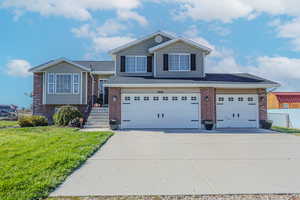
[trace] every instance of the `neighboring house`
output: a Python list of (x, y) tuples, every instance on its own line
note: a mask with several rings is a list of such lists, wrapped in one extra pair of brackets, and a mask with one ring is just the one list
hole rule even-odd
[(119, 122), (121, 128), (202, 128), (202, 120), (212, 120), (217, 128), (258, 128), (260, 121), (267, 119), (267, 105), (266, 88), (279, 87), (278, 83), (245, 73), (230, 74), (206, 73), (207, 68), (205, 64), (206, 57), (212, 52), (211, 48), (184, 38), (178, 37), (162, 32), (157, 32), (122, 46), (111, 51), (113, 61), (72, 61), (65, 59), (54, 60), (30, 69), (34, 74), (34, 85), (33, 110), (34, 114), (44, 115), (51, 118), (57, 107), (68, 104), (76, 106), (82, 111), (87, 110), (88, 105), (94, 105), (96, 99), (92, 96), (104, 97), (103, 104), (107, 104), (109, 113), (92, 111), (93, 119), (106, 116)]
[(300, 107), (300, 92), (272, 92), (268, 93), (268, 109), (299, 109)]
[(12, 105), (0, 105), (0, 120), (6, 119), (11, 120), (16, 120), (18, 118), (17, 107), (18, 106)]

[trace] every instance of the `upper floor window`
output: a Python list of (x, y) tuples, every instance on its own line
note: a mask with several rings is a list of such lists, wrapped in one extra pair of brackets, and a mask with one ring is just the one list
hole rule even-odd
[(169, 71), (189, 71), (191, 70), (190, 59), (190, 54), (169, 54)]
[(125, 72), (143, 73), (147, 72), (147, 56), (126, 56), (125, 59)]
[(73, 73), (49, 73), (48, 76), (48, 93), (51, 94), (78, 94), (80, 93), (79, 88), (80, 90), (80, 74), (76, 73), (72, 74)]

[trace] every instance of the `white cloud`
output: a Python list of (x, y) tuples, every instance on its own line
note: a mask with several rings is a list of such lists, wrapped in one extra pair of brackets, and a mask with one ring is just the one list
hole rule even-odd
[(95, 54), (102, 53), (106, 52), (112, 49), (125, 44), (129, 42), (135, 40), (131, 36), (125, 35), (120, 36), (118, 35), (120, 31), (126, 29), (125, 25), (121, 24), (118, 22), (114, 20), (107, 20), (102, 26), (94, 27), (88, 24), (82, 25), (83, 26), (77, 28), (73, 28), (72, 31), (76, 37), (83, 38), (85, 38), (91, 41), (92, 46), (91, 50), (89, 50), (93, 52), (88, 53), (89, 57), (90, 57)]
[(231, 33), (230, 29), (227, 28), (223, 26), (216, 24), (210, 24), (208, 28), (209, 28), (209, 30), (213, 31), (217, 34), (221, 36), (226, 36), (230, 34)]
[(265, 13), (271, 15), (281, 15), (300, 16), (300, 1), (298, 0), (240, 0), (182, 0), (175, 0), (171, 2), (176, 2), (180, 5), (180, 9), (177, 10), (177, 19), (179, 15), (179, 17), (184, 18), (188, 17), (196, 20), (200, 20), (209, 21), (216, 20), (221, 21), (225, 23), (231, 22), (236, 19), (243, 18), (250, 20), (255, 18), (261, 13)]
[[(138, 8), (141, 4), (140, 0), (4, 0), (0, 5), (0, 7), (9, 8), (13, 8), (18, 17), (26, 11), (32, 12), (36, 12), (44, 16), (61, 16), (65, 17), (84, 21), (92, 18), (92, 14), (91, 11), (112, 10), (117, 11), (121, 18), (125, 19), (131, 19), (136, 20), (140, 23), (144, 24), (146, 23), (146, 19), (135, 12), (131, 10)], [(119, 10), (123, 10), (127, 12), (119, 12)]]
[(103, 25), (98, 27), (97, 28), (96, 30), (97, 34), (102, 35), (110, 35), (117, 34), (121, 31), (122, 31), (126, 29), (126, 26), (123, 24), (115, 20), (111, 19), (106, 21), (105, 21)]
[(230, 22), (235, 19), (242, 17), (246, 17), (252, 12), (252, 8), (248, 5), (239, 0), (222, 0), (224, 1), (215, 0), (175, 0), (180, 3), (181, 10), (178, 10), (179, 17), (189, 17), (195, 20), (205, 20), (203, 21), (219, 20), (223, 22)]
[(5, 70), (7, 74), (12, 76), (19, 77), (26, 77), (32, 74), (29, 72), (28, 71), (31, 67), (30, 63), (28, 61), (20, 59), (12, 59), (14, 60), (10, 60), (6, 65), (6, 69)]
[(105, 36), (100, 36), (92, 39), (93, 45), (96, 52), (105, 52), (112, 49), (123, 45), (134, 40), (134, 38), (127, 36), (111, 36), (113, 37)]
[(70, 31), (73, 32), (76, 37), (83, 38), (90, 38), (94, 37), (95, 33), (91, 31), (91, 25), (89, 24), (85, 24), (77, 28), (74, 28)]
[(136, 21), (140, 24), (144, 26), (148, 25), (148, 22), (145, 17), (142, 16), (137, 13), (130, 10), (120, 10), (117, 12), (118, 14), (119, 19), (126, 20), (132, 19)]
[(282, 22), (278, 20), (274, 21), (270, 25), (276, 27), (278, 32), (278, 37), (290, 39), (292, 44), (293, 45), (295, 50), (300, 51), (300, 17), (287, 22)]
[(263, 77), (268, 79), (277, 81), (283, 85), (279, 90), (294, 91), (300, 90), (300, 87), (298, 83), (300, 78), (300, 72), (299, 68), (300, 64), (300, 59), (284, 57), (277, 56), (275, 57), (263, 56), (254, 58), (254, 63), (246, 65), (239, 64), (236, 60), (233, 52), (229, 50), (225, 49), (221, 49), (215, 54), (208, 57), (207, 65), (206, 69), (208, 72), (221, 73), (249, 73)]
[(183, 34), (183, 35), (191, 40), (193, 40), (193, 41), (204, 45), (212, 49), (214, 49), (214, 46), (207, 41), (207, 40), (200, 36), (199, 37), (199, 32), (198, 28), (194, 25), (190, 26)]

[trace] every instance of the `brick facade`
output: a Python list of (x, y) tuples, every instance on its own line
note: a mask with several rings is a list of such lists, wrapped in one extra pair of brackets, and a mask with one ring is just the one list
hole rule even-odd
[(202, 88), (200, 89), (201, 97), (201, 115), (202, 121), (205, 120), (213, 120), (215, 123), (216, 121), (216, 103), (215, 105), (216, 97), (216, 89), (214, 88)]
[[(33, 115), (38, 115), (45, 116), (48, 120), (51, 124), (53, 120), (52, 118), (55, 112), (55, 108), (62, 106), (64, 105), (51, 105), (43, 104), (43, 73), (34, 73), (33, 80)], [(85, 110), (87, 106), (87, 105), (71, 105), (77, 107), (83, 114)], [(89, 88), (88, 86), (88, 93), (90, 89), (91, 90), (90, 86)]]
[(99, 86), (98, 82), (98, 78), (95, 78), (94, 83), (94, 96), (95, 94), (98, 98), (99, 94), (99, 91), (98, 84)]
[[(34, 73), (33, 88), (33, 114), (46, 116), (51, 123), (52, 121), (52, 117), (55, 112), (55, 108), (62, 106), (63, 105), (43, 105), (43, 73)], [(201, 120), (213, 120), (216, 124), (216, 88), (200, 88), (201, 100)], [(117, 120), (121, 123), (121, 88), (109, 88), (109, 119), (113, 119)], [(259, 121), (267, 120), (267, 100), (266, 89), (258, 89), (259, 107)], [(96, 95), (98, 91), (98, 84), (97, 79), (88, 76), (88, 86), (87, 90), (88, 94), (88, 103), (92, 102), (93, 95)], [(83, 114), (87, 106), (88, 105), (72, 105), (76, 106)]]
[[(39, 109), (41, 110), (41, 113), (35, 115), (40, 115), (45, 116), (48, 120), (51, 125), (53, 122), (53, 116), (55, 113), (55, 109), (66, 105), (41, 105)], [(77, 107), (79, 111), (83, 114), (87, 106), (88, 105), (70, 105), (76, 107)]]
[(43, 100), (43, 73), (34, 73), (33, 78), (33, 114), (36, 115), (41, 115), (43, 112), (42, 108)]
[(90, 104), (92, 103), (93, 94), (92, 93), (92, 85), (93, 79), (88, 73), (87, 85), (88, 83), (87, 88), (87, 94), (88, 98), (87, 96), (88, 100), (87, 98), (87, 103)]
[[(110, 119), (119, 120), (117, 121), (121, 122), (121, 88), (109, 88), (109, 100), (108, 98), (109, 104), (109, 119), (112, 120)], [(115, 101), (113, 100), (115, 97)]]
[(259, 120), (261, 121), (263, 120), (267, 120), (268, 116), (267, 118), (267, 98), (266, 89), (258, 89), (259, 106)]

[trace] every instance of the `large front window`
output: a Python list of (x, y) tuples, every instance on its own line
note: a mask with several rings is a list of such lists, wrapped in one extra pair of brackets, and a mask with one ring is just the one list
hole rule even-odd
[(125, 72), (127, 72), (142, 73), (147, 72), (147, 57), (145, 56), (126, 56), (125, 63), (126, 69), (125, 67)]
[(169, 71), (189, 71), (191, 70), (190, 59), (190, 55), (188, 54), (170, 54), (169, 57)]
[(56, 93), (71, 93), (72, 91), (72, 75), (70, 74), (56, 74)]
[(78, 94), (80, 93), (79, 88), (80, 90), (80, 74), (76, 73), (49, 73), (48, 76), (48, 93), (51, 94)]

